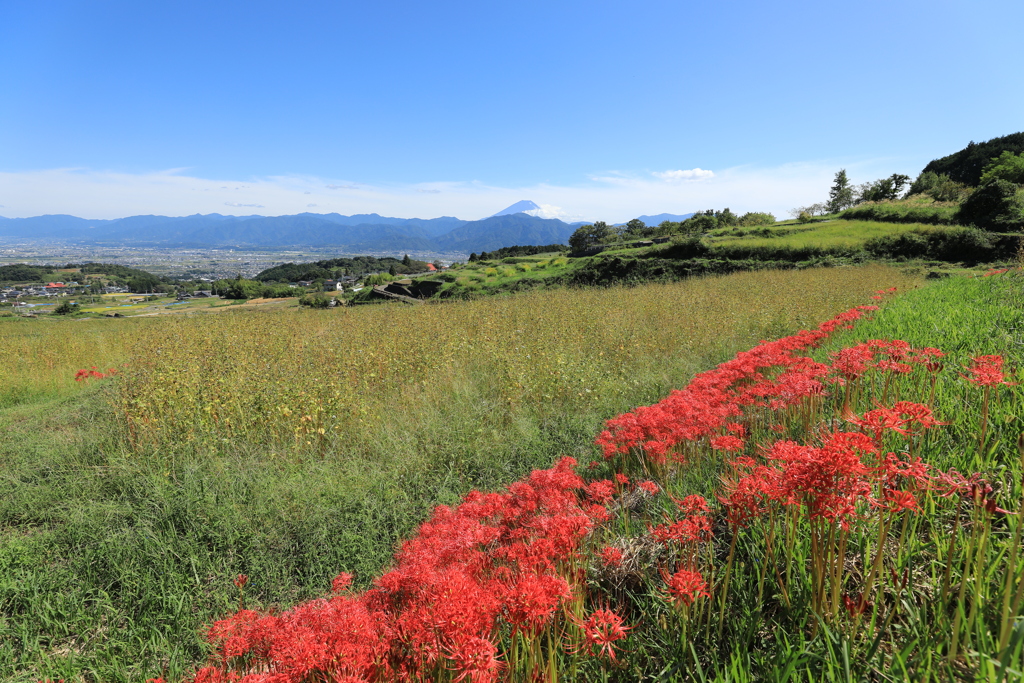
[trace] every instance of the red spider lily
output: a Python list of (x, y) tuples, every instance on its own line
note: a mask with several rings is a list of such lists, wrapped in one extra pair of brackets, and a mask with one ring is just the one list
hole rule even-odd
[(1007, 272), (1011, 269), (1005, 268), (1003, 269), (991, 269), (982, 275), (982, 277), (990, 277), (995, 275), (999, 275)]
[(852, 597), (844, 594), (842, 598), (844, 606), (851, 616), (856, 616), (865, 612), (872, 608), (872, 603), (868, 601), (862, 593)]
[(693, 515), (672, 523), (659, 525), (649, 530), (663, 544), (674, 542), (683, 545), (709, 541), (713, 535), (708, 518), (702, 515)]
[(901, 490), (886, 488), (884, 492), (885, 500), (885, 506), (892, 512), (897, 512), (901, 510), (910, 510), (915, 511), (920, 510), (916, 497), (912, 493)]
[[(469, 493), (457, 508), (441, 506), (396, 555), (395, 568), (375, 581), (373, 588), (362, 594), (335, 593), (330, 599), (314, 600), (277, 615), (262, 615), (245, 609), (212, 626), (208, 636), (217, 649), (217, 664), (198, 671), (195, 680), (209, 683), (273, 671), (274, 681), (342, 680), (345, 675), (371, 680), (429, 679), (441, 667), (451, 666), (463, 680), (489, 680), (501, 674), (496, 650), (483, 645), (505, 622), (514, 630), (535, 633), (549, 625), (561, 606), (573, 595), (567, 581), (553, 572), (579, 558), (582, 541), (593, 527), (595, 514), (609, 514), (603, 506), (582, 503), (584, 484), (574, 471), (575, 461), (565, 458), (550, 470), (539, 470), (500, 493)], [(351, 579), (342, 573), (333, 587), (347, 588)]]
[(693, 494), (685, 497), (680, 501), (673, 498), (677, 506), (683, 513), (688, 515), (700, 512), (709, 512), (707, 500), (702, 496)]
[(731, 422), (726, 424), (726, 430), (730, 433), (735, 435), (740, 438), (745, 438), (747, 431), (746, 427), (742, 424), (735, 422)]
[(843, 349), (830, 355), (832, 362), (832, 370), (839, 375), (846, 381), (852, 381), (860, 377), (869, 369), (874, 358), (874, 352), (867, 344), (859, 344), (855, 346)]
[(881, 360), (876, 363), (875, 367), (880, 370), (892, 372), (896, 374), (909, 374), (913, 369), (911, 365), (893, 360)]
[(743, 450), (745, 443), (741, 438), (729, 435), (722, 435), (710, 438), (710, 444), (713, 449), (728, 452), (735, 452)]
[[(654, 405), (641, 407), (610, 420), (595, 442), (603, 448), (606, 459), (635, 449), (654, 464), (665, 464), (671, 455), (678, 460), (683, 456), (671, 452), (677, 444), (717, 436), (741, 414), (743, 406), (764, 406), (768, 398), (775, 407), (794, 405), (806, 396), (819, 394), (824, 390), (820, 380), (830, 368), (804, 357), (795, 356), (795, 352), (815, 346), (837, 329), (845, 327), (865, 314), (863, 310), (851, 309), (822, 324), (814, 331), (805, 331), (771, 342), (764, 342), (707, 372), (698, 374), (685, 389), (673, 391), (666, 399)], [(777, 368), (783, 371), (776, 381), (771, 380), (762, 373)]]
[(960, 375), (976, 385), (988, 387), (1003, 384), (1013, 384), (1005, 380), (1005, 376), (1002, 370), (1004, 361), (1001, 355), (985, 355), (972, 358), (972, 364), (969, 369), (970, 377)]
[(943, 497), (958, 495), (983, 507), (991, 514), (1011, 514), (1011, 512), (996, 506), (995, 499), (990, 496), (994, 490), (990, 483), (978, 472), (966, 478), (956, 470), (952, 469), (946, 472), (937, 472), (934, 478), (939, 495)]
[(615, 657), (614, 643), (627, 637), (627, 631), (634, 627), (623, 625), (623, 619), (611, 610), (605, 609), (596, 609), (586, 621), (578, 624), (583, 631), (585, 640), (583, 648), (592, 653), (596, 647), (598, 655), (605, 655), (614, 661)]
[(234, 585), (240, 589), (243, 589), (248, 582), (248, 576), (244, 574), (239, 574), (233, 581)]
[(916, 363), (924, 366), (930, 372), (937, 372), (942, 368), (942, 364), (938, 359), (945, 357), (945, 353), (938, 349), (931, 347), (926, 347), (921, 349), (917, 349), (911, 356), (907, 358), (908, 362)]
[(880, 442), (883, 432), (888, 429), (903, 434), (908, 433), (904, 426), (908, 421), (901, 417), (899, 412), (886, 408), (879, 408), (865, 412), (861, 418), (855, 416), (847, 417), (848, 421), (873, 433), (876, 444)]
[(81, 369), (77, 371), (74, 378), (76, 382), (82, 382), (91, 379), (105, 379), (116, 374), (116, 370), (110, 368), (106, 374), (98, 370), (97, 367), (94, 366), (88, 369)]
[(622, 473), (615, 473), (615, 479), (617, 483), (624, 486), (629, 484), (629, 477)]
[(602, 549), (599, 554), (602, 562), (606, 567), (613, 568), (617, 568), (621, 566), (623, 561), (623, 554), (621, 549), (609, 546)]
[(353, 575), (346, 572), (340, 572), (332, 581), (332, 593), (340, 593), (345, 591), (351, 586), (353, 579)]
[(454, 669), (460, 673), (453, 679), (456, 683), (467, 679), (473, 683), (488, 683), (497, 679), (504, 664), (497, 659), (497, 649), (491, 641), (483, 638), (475, 637), (469, 637), (449, 654), (454, 664)]
[(927, 405), (906, 401), (899, 401), (893, 405), (892, 411), (902, 416), (904, 420), (904, 425), (916, 423), (925, 429), (948, 424), (948, 423), (938, 421), (934, 418), (932, 410)]
[(615, 483), (609, 480), (598, 480), (587, 485), (586, 490), (587, 495), (595, 502), (601, 504), (605, 504), (613, 498), (616, 491), (616, 487)]
[(670, 577), (663, 574), (665, 579), (670, 600), (677, 605), (691, 605), (699, 597), (710, 597), (707, 584), (700, 572), (682, 569), (678, 571)]
[(917, 457), (911, 459), (907, 461), (900, 460), (895, 453), (886, 453), (886, 455), (880, 469), (883, 481), (891, 484), (899, 480), (912, 480), (917, 487), (927, 487), (933, 480), (930, 474), (930, 468)]
[(845, 527), (856, 511), (855, 504), (858, 499), (867, 499), (871, 492), (870, 478), (873, 470), (862, 461), (861, 454), (875, 453), (875, 447), (863, 434), (839, 432), (827, 435), (822, 446), (817, 448), (786, 441), (776, 442), (766, 453), (767, 458), (779, 464), (776, 473), (767, 472), (766, 482), (754, 485), (785, 504), (805, 506), (810, 519), (819, 518), (838, 522)]
[(771, 498), (777, 488), (774, 480), (778, 474), (775, 469), (756, 465), (751, 458), (740, 458), (730, 464), (737, 473), (746, 472), (746, 476), (723, 479), (723, 495), (717, 495), (718, 499), (725, 509), (728, 523), (735, 528), (746, 526), (748, 520), (764, 513), (764, 501)]
[(653, 496), (657, 495), (660, 491), (660, 487), (655, 482), (648, 480), (637, 483), (638, 488)]
[(561, 577), (545, 574), (527, 574), (522, 576), (512, 585), (508, 587), (505, 600), (505, 618), (512, 627), (514, 632), (522, 631), (534, 634), (543, 629), (551, 620), (560, 602), (572, 594), (567, 582)]

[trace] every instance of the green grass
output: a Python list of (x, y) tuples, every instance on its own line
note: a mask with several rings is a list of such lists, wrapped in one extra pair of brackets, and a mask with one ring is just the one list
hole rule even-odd
[(937, 230), (935, 226), (919, 224), (903, 224), (868, 221), (849, 220), (845, 221), (833, 220), (806, 225), (798, 224), (784, 231), (780, 228), (775, 229), (781, 234), (775, 237), (758, 237), (754, 236), (732, 237), (725, 236), (713, 238), (708, 241), (713, 250), (730, 250), (738, 248), (750, 249), (765, 248), (814, 249), (822, 251), (860, 249), (869, 239), (917, 230)]
[(579, 260), (542, 254), (537, 256), (512, 257), (496, 261), (483, 261), (464, 264), (453, 267), (444, 277), (431, 276), (423, 279), (443, 279), (448, 281), (435, 297), (443, 299), (461, 298), (510, 293), (535, 289), (547, 289), (561, 286), (581, 264)]
[[(758, 570), (765, 565), (767, 525), (757, 522), (738, 534), (737, 557), (722, 628), (718, 629), (718, 597), (703, 609), (710, 625), (691, 623), (689, 641), (680, 644), (678, 628), (666, 628), (676, 612), (657, 596), (659, 580), (653, 569), (640, 568), (626, 589), (607, 581), (598, 583), (595, 602), (611, 598), (636, 626), (620, 673), (611, 672), (611, 680), (638, 680), (643, 676), (664, 680), (739, 681), (883, 681), (1024, 680), (1019, 662), (1024, 661), (1024, 613), (1017, 613), (1005, 650), (1001, 646), (1004, 589), (1012, 599), (1024, 569), (1019, 553), (1010, 565), (1011, 545), (1022, 519), (994, 514), (990, 526), (973, 517), (971, 501), (919, 493), (924, 511), (906, 516), (906, 526), (890, 530), (882, 561), (885, 573), (892, 572), (876, 599), (880, 617), (856, 628), (845, 617), (832, 626), (822, 625), (808, 609), (806, 565), (813, 559), (806, 537), (799, 537), (792, 552), (797, 559), (790, 607), (775, 589), (771, 575), (763, 591)], [(979, 474), (993, 486), (996, 504), (1015, 513), (1024, 503), (1024, 453), (1019, 445), (1024, 426), (1024, 386), (996, 386), (989, 399), (988, 435), (983, 448), (978, 439), (984, 391), (961, 378), (974, 356), (1001, 353), (1011, 368), (1024, 368), (1024, 302), (1020, 275), (989, 278), (955, 278), (908, 292), (885, 305), (873, 319), (835, 337), (814, 355), (825, 361), (831, 351), (872, 339), (902, 339), (917, 347), (935, 346), (948, 353), (933, 394), (937, 417), (946, 423), (917, 444), (917, 453), (933, 468)], [(720, 459), (702, 458), (669, 476), (669, 490), (678, 498), (693, 493), (713, 496), (725, 471)], [(891, 404), (897, 399), (924, 401), (930, 388), (920, 372), (916, 378), (869, 386), (855, 412)], [(862, 586), (875, 532), (854, 522), (846, 590), (854, 593)], [(716, 528), (714, 571), (718, 577), (729, 550), (729, 531), (722, 525)], [(634, 536), (645, 527), (644, 520), (632, 519), (632, 532), (620, 520), (611, 536)], [(645, 512), (654, 521), (664, 514), (678, 514), (666, 500), (664, 509)], [(786, 437), (809, 443), (813, 436), (803, 430), (786, 432)], [(756, 434), (757, 443), (770, 443), (780, 435)], [(822, 428), (851, 429), (843, 420), (836, 420)], [(957, 655), (952, 655), (954, 630), (959, 632)], [(903, 439), (888, 440), (889, 449), (904, 445)]]
[[(782, 335), (856, 303), (875, 287), (914, 282), (887, 268), (747, 274), (638, 288), (555, 292), (439, 306), (272, 312), (233, 310), (220, 315), (97, 321), (33, 320), (0, 325), (2, 370), (0, 425), (7, 437), (0, 446), (0, 680), (136, 681), (162, 674), (175, 681), (202, 663), (208, 650), (200, 635), (203, 627), (238, 606), (233, 576), (248, 573), (247, 599), (257, 608), (283, 607), (323, 594), (338, 571), (351, 571), (363, 587), (390, 559), (395, 546), (438, 503), (455, 503), (469, 488), (498, 488), (566, 453), (587, 459), (600, 421), (640, 403), (652, 402), (689, 376), (766, 336)], [(203, 425), (184, 409), (187, 392), (172, 400), (167, 393), (175, 387), (203, 392), (203, 405), (215, 399), (253, 418), (235, 433), (211, 422), (192, 446), (176, 433), (163, 437), (150, 422), (153, 445), (132, 443), (116, 406), (135, 395), (134, 414), (170, 418), (179, 410), (179, 427)], [(325, 448), (275, 436), (269, 428), (302, 426), (300, 410), (333, 401), (330, 385), (340, 375), (354, 389), (336, 413), (347, 427)], [(119, 379), (82, 385), (70, 379), (77, 367), (123, 367)], [(295, 410), (294, 423), (285, 424), (275, 406), (258, 403), (265, 394), (285, 398)]]
[(959, 205), (954, 202), (937, 202), (927, 195), (919, 194), (902, 200), (865, 203), (842, 212), (836, 217), (848, 220), (865, 220), (904, 223), (922, 223), (934, 225), (956, 225), (955, 218)]

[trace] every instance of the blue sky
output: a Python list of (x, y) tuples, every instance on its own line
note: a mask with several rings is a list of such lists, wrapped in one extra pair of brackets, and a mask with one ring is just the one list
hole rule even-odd
[(926, 162), (977, 141), (1024, 130), (1024, 72), (1020, 50), (1024, 11), (1021, 0), (810, 2), (303, 2), (57, 2), (0, 4), (0, 215), (11, 217), (61, 212), (102, 219), (134, 214), (364, 212), (403, 216), (484, 217), (520, 199), (533, 199), (554, 216), (620, 221), (637, 215), (719, 208), (776, 212), (823, 199), (836, 170), (845, 166), (856, 183), (899, 172), (914, 176)]

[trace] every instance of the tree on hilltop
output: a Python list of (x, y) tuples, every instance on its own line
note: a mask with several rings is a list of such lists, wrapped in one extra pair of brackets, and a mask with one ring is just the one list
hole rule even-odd
[(583, 251), (589, 247), (603, 243), (611, 237), (614, 231), (612, 227), (607, 225), (604, 221), (598, 221), (591, 225), (584, 225), (577, 229), (569, 238), (569, 244), (573, 251), (578, 252)]
[(836, 174), (834, 183), (830, 191), (827, 206), (828, 213), (835, 213), (851, 206), (855, 203), (854, 198), (854, 188), (850, 182), (845, 169), (842, 169)]

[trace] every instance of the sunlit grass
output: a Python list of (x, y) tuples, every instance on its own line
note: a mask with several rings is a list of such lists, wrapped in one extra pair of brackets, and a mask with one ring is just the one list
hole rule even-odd
[[(468, 489), (500, 487), (566, 454), (589, 459), (592, 440), (603, 420), (640, 404), (653, 402), (703, 369), (760, 340), (816, 324), (887, 286), (913, 287), (918, 281), (885, 266), (742, 274), (631, 288), (551, 291), (467, 302), (325, 310), (226, 310), (216, 315), (86, 320), (45, 319), (0, 321), (0, 406), (0, 424), (7, 435), (0, 458), (0, 679), (141, 680), (166, 672), (168, 680), (182, 676), (205, 657), (199, 627), (227, 611), (238, 596), (229, 579), (241, 572), (252, 576), (247, 595), (254, 605), (286, 605), (320, 594), (339, 571), (352, 571), (363, 585), (390, 559), (396, 541), (419, 523), (434, 504), (456, 502)], [(116, 378), (75, 383), (75, 371), (94, 366), (120, 370)]]
[(787, 234), (769, 238), (748, 236), (740, 237), (721, 236), (710, 240), (712, 246), (730, 247), (813, 248), (827, 249), (836, 248), (860, 248), (868, 239), (917, 230), (932, 231), (944, 229), (938, 226), (911, 223), (901, 224), (870, 221), (852, 221), (834, 220), (809, 225), (793, 225)]

